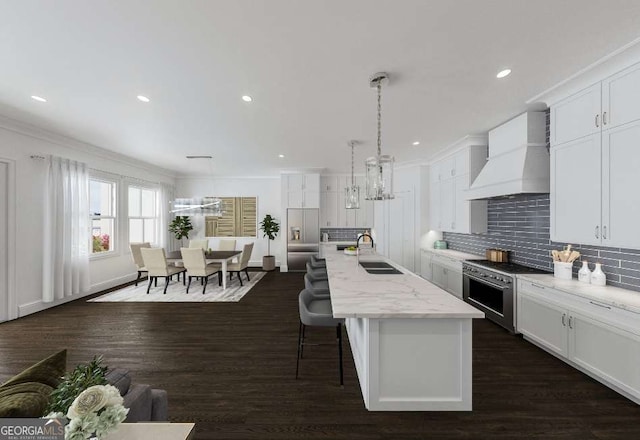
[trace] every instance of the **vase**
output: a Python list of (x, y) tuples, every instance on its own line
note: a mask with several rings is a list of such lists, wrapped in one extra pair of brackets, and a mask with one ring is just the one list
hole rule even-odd
[(263, 270), (266, 271), (273, 271), (275, 268), (275, 256), (263, 256)]
[(601, 286), (605, 286), (606, 284), (606, 274), (602, 271), (601, 264), (602, 263), (596, 263), (595, 266), (595, 270), (592, 272), (591, 277), (591, 284)]
[(589, 283), (591, 282), (591, 272), (588, 266), (588, 263), (585, 259), (582, 263), (582, 266), (578, 273), (578, 279), (580, 282)]

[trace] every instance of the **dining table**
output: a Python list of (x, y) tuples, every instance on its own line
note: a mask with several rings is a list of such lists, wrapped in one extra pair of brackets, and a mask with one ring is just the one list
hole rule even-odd
[[(221, 265), (222, 279), (222, 285), (224, 291), (226, 289), (227, 279), (227, 266), (230, 261), (239, 256), (242, 252), (237, 250), (229, 251), (217, 251), (205, 251), (205, 257), (207, 264), (212, 263), (218, 263)], [(167, 252), (166, 257), (167, 261), (178, 262), (182, 262), (182, 256), (181, 251), (175, 251)]]

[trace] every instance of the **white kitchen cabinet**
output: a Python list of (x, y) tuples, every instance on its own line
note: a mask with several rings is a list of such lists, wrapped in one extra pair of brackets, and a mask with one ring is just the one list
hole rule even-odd
[(526, 339), (554, 354), (566, 362), (640, 404), (640, 370), (637, 366), (640, 362), (640, 318), (629, 312), (618, 310), (608, 305), (519, 279), (518, 284), (517, 311), (517, 327)]
[(433, 278), (432, 267), (432, 253), (427, 251), (423, 249), (421, 252), (421, 268), (420, 275), (425, 279), (431, 282)]
[(321, 176), (320, 181), (320, 188), (321, 192), (335, 192), (339, 190), (338, 185), (338, 176)]
[(640, 162), (640, 150), (637, 143), (640, 138), (640, 120), (628, 124), (605, 130), (599, 133), (570, 142), (552, 147), (551, 152), (551, 239), (556, 241), (640, 249), (640, 235), (638, 231), (638, 222), (640, 218), (640, 196), (637, 189), (640, 188), (640, 174), (637, 167)]
[(551, 145), (558, 145), (623, 125), (640, 119), (640, 62), (613, 75), (553, 105), (551, 109)]
[(517, 321), (518, 331), (532, 340), (550, 350), (562, 356), (568, 356), (568, 341), (566, 329), (568, 314), (566, 308), (551, 302), (542, 300), (536, 296), (525, 292), (518, 292), (517, 301)]
[(569, 97), (558, 103), (551, 108), (551, 124), (550, 128), (552, 145), (557, 145), (600, 132), (601, 128), (601, 84), (598, 83), (574, 95)]
[(614, 128), (640, 119), (640, 64), (636, 64), (608, 78), (602, 82), (602, 129)]
[(453, 259), (439, 255), (431, 255), (431, 261), (432, 283), (445, 290), (462, 300), (463, 294), (463, 285), (462, 262), (458, 260)]
[(603, 191), (602, 206), (602, 244), (611, 247), (640, 248), (640, 150), (639, 146), (640, 134), (640, 120), (636, 122), (604, 131), (602, 135), (602, 187)]
[(338, 193), (334, 191), (330, 192), (321, 192), (320, 222), (320, 228), (333, 227), (338, 227)]
[(551, 193), (550, 197), (551, 205), (551, 239), (555, 241), (561, 241), (586, 244), (600, 244), (601, 212), (600, 202), (601, 198), (601, 160), (600, 134), (596, 134), (551, 148)]
[(430, 228), (439, 231), (465, 233), (483, 233), (487, 231), (487, 202), (483, 200), (466, 201), (466, 192), (486, 162), (487, 146), (471, 145), (446, 158), (436, 162), (430, 165), (430, 191), (429, 212)]
[(286, 204), (286, 208), (320, 208), (320, 174), (283, 174), (281, 179), (282, 189), (282, 195)]

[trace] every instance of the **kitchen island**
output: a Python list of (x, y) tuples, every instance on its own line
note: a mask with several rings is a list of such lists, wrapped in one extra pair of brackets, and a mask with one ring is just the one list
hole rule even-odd
[(370, 250), (359, 258), (360, 262), (383, 261), (402, 272), (397, 274), (382, 274), (368, 273), (357, 261), (357, 257), (347, 255), (325, 245), (323, 250), (326, 261), (334, 317), (344, 318), (365, 405), (368, 410), (409, 411), (467, 411), (472, 409), (472, 319), (485, 317), (483, 313), (413, 273)]

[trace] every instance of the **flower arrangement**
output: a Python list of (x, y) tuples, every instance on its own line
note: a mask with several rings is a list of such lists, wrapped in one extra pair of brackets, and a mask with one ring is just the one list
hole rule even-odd
[(110, 236), (107, 234), (100, 235), (92, 235), (92, 252), (95, 253), (101, 252), (108, 251), (110, 247)]
[(65, 440), (86, 440), (93, 437), (99, 439), (103, 438), (125, 420), (129, 410), (123, 406), (123, 399), (117, 388), (111, 385), (95, 385), (84, 390), (73, 402), (66, 414), (60, 413), (51, 413), (45, 418), (61, 418), (66, 416), (70, 421), (65, 428)]
[(65, 418), (70, 421), (65, 427), (65, 440), (85, 440), (93, 437), (100, 439), (113, 430), (126, 418), (129, 410), (123, 406), (123, 399), (116, 387), (107, 384), (105, 377), (108, 367), (102, 365), (102, 357), (96, 357), (88, 365), (79, 365), (71, 372), (66, 374), (57, 389), (52, 392), (50, 405), (48, 409), (49, 413), (45, 418)]

